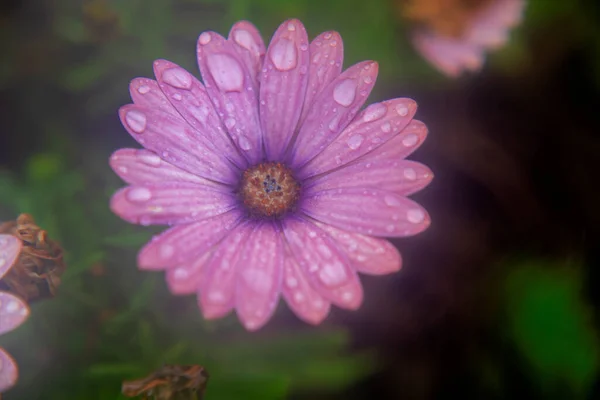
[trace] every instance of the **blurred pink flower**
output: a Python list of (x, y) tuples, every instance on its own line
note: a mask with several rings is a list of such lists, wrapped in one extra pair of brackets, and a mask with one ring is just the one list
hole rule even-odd
[[(19, 298), (7, 292), (0, 291), (0, 335), (15, 329), (25, 321), (29, 315), (29, 309), (26, 303)], [(16, 260), (20, 252), (22, 244), (20, 240), (10, 235), (0, 234), (0, 279), (6, 274)], [(18, 376), (18, 370), (15, 362), (10, 355), (0, 348), (0, 393), (10, 388), (16, 383)]]
[(424, 165), (403, 159), (421, 145), (427, 134), (426, 126), (413, 118), (418, 105), (411, 99), (399, 98), (374, 104), (359, 112), (374, 85), (379, 65), (372, 61), (361, 62), (342, 72), (343, 46), (339, 33), (326, 31), (309, 43), (304, 25), (298, 20), (287, 20), (277, 29), (267, 50), (258, 31), (251, 23), (242, 20), (233, 26), (227, 39), (212, 31), (200, 34), (196, 53), (204, 84), (183, 69), (165, 59), (154, 62), (155, 79), (135, 78), (129, 87), (133, 103), (120, 108), (121, 121), (128, 131), (146, 150), (120, 149), (109, 160), (114, 171), (130, 185), (118, 191), (111, 200), (111, 209), (130, 223), (175, 225), (149, 242), (138, 254), (139, 267), (146, 270), (165, 269), (170, 290), (175, 294), (197, 293), (199, 305), (206, 319), (220, 318), (234, 309), (247, 330), (257, 330), (271, 318), (281, 294), (296, 315), (307, 322), (318, 325), (328, 314), (331, 303), (346, 309), (358, 309), (364, 296), (357, 273), (384, 274), (400, 270), (401, 258), (394, 246), (379, 236), (400, 237), (418, 234), (430, 225), (429, 215), (422, 207), (405, 197), (425, 187), (432, 180), (432, 172)]
[(450, 35), (442, 29), (436, 29), (426, 24), (415, 29), (412, 38), (414, 44), (418, 51), (434, 66), (448, 76), (456, 77), (465, 71), (479, 71), (484, 64), (486, 51), (500, 48), (507, 42), (510, 30), (521, 22), (525, 5), (525, 0), (490, 0), (488, 1), (481, 1), (482, 5), (471, 15), (461, 23), (461, 28), (457, 35)]

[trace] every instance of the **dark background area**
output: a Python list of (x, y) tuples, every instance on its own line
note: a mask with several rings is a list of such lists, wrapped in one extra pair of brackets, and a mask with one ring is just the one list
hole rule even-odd
[[(522, 26), (516, 27), (507, 46), (491, 55), (482, 71), (455, 79), (446, 78), (426, 63), (409, 44), (410, 27), (401, 19), (394, 1), (164, 0), (59, 0), (33, 1), (3, 0), (0, 5), (0, 219), (9, 220), (26, 211), (66, 249), (68, 267), (57, 298), (34, 305), (26, 325), (0, 338), (0, 342), (20, 363), (20, 383), (5, 395), (5, 399), (118, 399), (122, 380), (144, 376), (164, 362), (202, 364), (211, 372), (206, 399), (448, 399), (457, 397), (479, 399), (600, 399), (600, 241), (600, 198), (598, 161), (600, 157), (600, 7), (596, 1), (530, 0)], [(117, 108), (129, 102), (128, 82), (136, 76), (152, 76), (152, 60), (165, 57), (195, 72), (195, 41), (202, 31), (211, 29), (226, 34), (235, 20), (248, 19), (260, 29), (266, 42), (281, 20), (300, 17), (312, 38), (324, 30), (338, 30), (344, 39), (346, 67), (366, 58), (380, 61), (380, 77), (369, 103), (393, 97), (411, 97), (419, 103), (417, 117), (429, 126), (429, 139), (411, 158), (427, 164), (436, 174), (431, 186), (413, 197), (431, 213), (432, 227), (416, 237), (394, 240), (404, 259), (403, 271), (387, 277), (364, 277), (365, 303), (356, 313), (336, 309), (319, 328), (303, 324), (282, 304), (271, 322), (257, 333), (246, 333), (233, 316), (221, 321), (203, 322), (194, 297), (170, 296), (160, 273), (137, 271), (135, 253), (158, 230), (131, 226), (110, 213), (107, 199), (122, 184), (108, 166), (108, 157), (116, 148), (136, 147), (118, 121)]]

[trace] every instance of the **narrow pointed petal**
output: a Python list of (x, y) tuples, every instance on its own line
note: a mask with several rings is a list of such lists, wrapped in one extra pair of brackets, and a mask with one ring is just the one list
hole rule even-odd
[(258, 113), (258, 104), (257, 87), (254, 87), (254, 80), (240, 57), (236, 44), (228, 41), (215, 32), (203, 32), (199, 39), (197, 49), (198, 63), (206, 89), (217, 111), (222, 118), (230, 137), (250, 164), (254, 164), (262, 159), (262, 136)]
[(235, 209), (227, 213), (196, 222), (171, 228), (156, 236), (142, 248), (138, 255), (138, 264), (141, 269), (152, 270), (164, 269), (188, 263), (198, 258), (214, 245), (218, 243), (238, 224), (242, 214), (239, 210)]
[(353, 267), (359, 272), (372, 275), (382, 275), (396, 272), (400, 270), (402, 263), (401, 255), (398, 251), (389, 241), (346, 231), (338, 229), (326, 224), (315, 222), (315, 224), (328, 233), (335, 241), (339, 248), (344, 250)]
[(143, 149), (133, 149), (126, 148), (115, 151), (111, 156), (109, 162), (111, 167), (126, 183), (134, 185), (156, 184), (166, 182), (181, 182), (213, 187), (221, 187), (222, 185), (216, 183), (187, 172), (163, 160), (154, 152)]
[(130, 95), (134, 104), (142, 107), (151, 108), (155, 108), (173, 115), (177, 115), (177, 112), (168, 100), (156, 81), (148, 78), (134, 78), (131, 82), (129, 87)]
[(0, 335), (13, 330), (22, 324), (26, 320), (29, 315), (29, 309), (26, 303), (17, 297), (7, 292), (0, 292)]
[(465, 35), (465, 40), (469, 42), (490, 48), (497, 48), (506, 43), (509, 34), (509, 30), (521, 22), (525, 5), (525, 1), (521, 0), (498, 0), (493, 2), (482, 11), (473, 21), (470, 28)]
[(179, 295), (195, 294), (200, 288), (205, 276), (207, 263), (210, 261), (213, 252), (216, 247), (213, 247), (200, 256), (195, 261), (172, 268), (166, 270), (166, 278), (169, 289), (172, 294)]
[(263, 61), (266, 50), (265, 45), (259, 31), (253, 24), (248, 21), (239, 21), (233, 25), (229, 33), (228, 38), (239, 46), (238, 51), (248, 70), (253, 78), (255, 87), (258, 87), (258, 77)]
[(133, 186), (126, 187), (116, 192), (111, 199), (110, 206), (111, 210), (123, 219), (131, 223), (146, 225), (156, 224), (163, 225), (185, 224), (225, 213), (238, 205), (238, 201), (230, 192), (193, 184), (172, 182), (155, 185)]
[(371, 61), (364, 61), (349, 68), (336, 78), (316, 97), (312, 106), (301, 126), (292, 150), (290, 164), (295, 168), (301, 167), (316, 156), (322, 149), (329, 145), (352, 120), (369, 95), (374, 85), (378, 71), (378, 63)]
[(0, 349), (0, 393), (1, 393), (15, 385), (18, 379), (18, 369), (16, 363), (12, 357), (1, 348)]
[(284, 233), (292, 253), (305, 274), (309, 279), (312, 286), (319, 294), (339, 307), (353, 310), (358, 309), (362, 303), (363, 295), (362, 287), (356, 273), (350, 266), (348, 260), (335, 244), (329, 235), (315, 225), (310, 222), (296, 218), (288, 218), (284, 223)]
[(267, 159), (272, 161), (280, 160), (296, 129), (301, 114), (308, 81), (309, 58), (307, 33), (302, 23), (298, 20), (293, 19), (284, 22), (276, 31), (267, 50), (262, 72), (260, 76), (260, 115), (264, 136), (264, 142)]
[(237, 182), (238, 176), (233, 166), (223, 159), (222, 155), (218, 154), (211, 143), (182, 119), (155, 109), (150, 109), (133, 105), (126, 105), (120, 109), (120, 117), (124, 126), (134, 139), (146, 148), (160, 155), (162, 159), (180, 168), (208, 179), (228, 184)]
[(238, 262), (235, 305), (236, 311), (245, 328), (250, 331), (254, 331), (264, 326), (271, 317), (276, 307), (279, 295), (283, 273), (284, 250), (282, 232), (271, 223), (265, 223), (256, 227), (249, 237), (244, 246), (240, 249), (241, 257)]
[(292, 255), (288, 254), (285, 259), (284, 264), (284, 275), (282, 293), (287, 303), (293, 312), (300, 318), (306, 322), (315, 325), (319, 324), (328, 316), (330, 309), (330, 302), (321, 296), (312, 286), (309, 279)]
[(248, 266), (239, 262), (242, 257), (241, 249), (245, 246), (253, 228), (251, 224), (241, 224), (233, 230), (219, 245), (206, 269), (206, 274), (198, 294), (198, 300), (203, 314), (206, 319), (210, 319), (219, 318), (230, 312), (233, 308), (235, 303), (235, 296), (236, 280), (237, 274), (242, 272)]
[(229, 136), (215, 109), (203, 84), (197, 79), (184, 69), (173, 63), (165, 60), (156, 60), (154, 64), (154, 71), (160, 87), (176, 111), (195, 129), (201, 134), (205, 141), (213, 145), (216, 153), (229, 159), (233, 164), (242, 169), (248, 167), (245, 158), (241, 155)]
[(426, 134), (426, 128), (423, 123), (416, 121), (411, 121), (417, 109), (416, 103), (412, 99), (401, 98), (373, 104), (363, 110), (351, 124), (326, 148), (298, 172), (298, 178), (303, 179), (323, 173), (340, 167), (378, 148), (406, 129), (406, 138), (403, 142), (403, 147), (411, 149), (415, 148), (419, 142), (419, 137)]
[(428, 32), (416, 32), (412, 38), (412, 42), (417, 49), (431, 64), (450, 77), (456, 77), (466, 70), (475, 71), (481, 68), (484, 62), (485, 57), (484, 52), (481, 46), (468, 42), (462, 40), (442, 37)]
[(329, 31), (321, 34), (312, 41), (309, 48), (310, 58), (310, 62), (308, 78), (308, 86), (302, 109), (302, 113), (300, 121), (304, 120), (315, 99), (327, 86), (332, 81), (342, 72), (343, 58), (343, 42), (341, 36), (336, 31)]
[(0, 234), (0, 279), (5, 275), (12, 266), (19, 255), (22, 247), (22, 242), (14, 236), (6, 234)]
[(426, 229), (430, 223), (429, 215), (421, 206), (409, 199), (392, 193), (377, 189), (366, 189), (348, 188), (322, 191), (314, 193), (309, 191), (302, 205), (303, 211), (308, 215), (320, 221), (348, 231), (373, 236), (398, 237), (411, 236), (419, 233)]
[[(350, 164), (329, 174), (325, 174), (306, 186), (315, 192), (329, 189), (346, 188), (376, 188), (407, 196), (424, 188), (432, 181), (433, 174), (429, 168), (420, 163), (412, 161), (399, 159), (379, 159), (375, 157), (370, 157)], [(386, 145), (379, 148), (391, 147)]]

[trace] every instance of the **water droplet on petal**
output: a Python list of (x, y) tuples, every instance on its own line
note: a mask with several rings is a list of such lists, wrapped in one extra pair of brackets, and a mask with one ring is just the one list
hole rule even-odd
[(207, 56), (207, 65), (210, 73), (215, 81), (216, 85), (222, 90), (226, 92), (235, 91), (240, 91), (243, 89), (244, 81), (244, 73), (241, 64), (236, 59), (229, 55), (225, 54), (211, 54)]
[(386, 231), (390, 233), (394, 232), (395, 228), (396, 227), (392, 224), (388, 224), (386, 227)]
[(356, 93), (356, 82), (352, 79), (346, 79), (336, 85), (334, 89), (333, 96), (335, 101), (339, 104), (346, 107), (350, 106), (354, 101)]
[(131, 110), (126, 113), (125, 118), (127, 124), (133, 131), (137, 133), (141, 133), (145, 130), (147, 121), (145, 114), (140, 111), (136, 110)]
[(159, 257), (164, 260), (170, 259), (175, 253), (175, 249), (174, 246), (166, 243), (162, 245), (161, 245), (159, 249)]
[(303, 293), (299, 291), (296, 291), (294, 294), (294, 301), (298, 303), (302, 303), (305, 299), (305, 297)]
[(252, 146), (249, 140), (244, 136), (240, 136), (238, 140), (239, 145), (242, 150), (249, 151), (252, 147)]
[(376, 103), (371, 105), (366, 108), (364, 113), (363, 120), (366, 122), (370, 122), (382, 118), (385, 114), (387, 110), (386, 106), (380, 103)]
[(388, 206), (392, 207), (396, 207), (401, 206), (401, 202), (397, 199), (397, 197), (389, 195), (387, 195), (384, 197), (384, 201)]
[(405, 168), (403, 172), (404, 177), (409, 180), (415, 180), (417, 176), (416, 171), (412, 168)]
[(204, 32), (200, 35), (199, 40), (200, 44), (205, 45), (207, 44), (211, 41), (212, 37), (210, 33), (208, 32)]
[(402, 141), (403, 145), (407, 147), (411, 147), (415, 145), (418, 141), (418, 139), (417, 135), (413, 134), (408, 134)]
[(8, 313), (14, 313), (19, 310), (19, 303), (13, 300), (9, 302), (5, 309)]
[(236, 124), (236, 120), (233, 118), (226, 118), (224, 122), (226, 127), (229, 129), (233, 128)]
[(343, 283), (347, 280), (347, 276), (344, 269), (342, 265), (338, 263), (334, 264), (324, 264), (319, 273), (319, 278), (324, 285), (331, 287), (338, 286)]
[(162, 160), (161, 159), (158, 155), (150, 153), (142, 153), (137, 155), (140, 161), (148, 165), (153, 167), (157, 167), (161, 165)]
[(137, 89), (140, 94), (145, 94), (149, 92), (150, 91), (150, 87), (146, 85), (142, 85)]
[(270, 58), (276, 68), (281, 71), (287, 71), (292, 69), (296, 67), (298, 59), (297, 50), (295, 44), (291, 40), (284, 38), (280, 38), (276, 43), (272, 45), (270, 53)]
[(389, 122), (385, 122), (385, 123), (381, 125), (381, 129), (384, 133), (388, 133), (391, 132), (391, 124)]
[(152, 198), (152, 194), (150, 190), (146, 188), (142, 187), (134, 187), (128, 191), (126, 195), (127, 199), (133, 202), (144, 202), (149, 200)]
[(185, 89), (190, 89), (192, 85), (192, 76), (184, 69), (180, 67), (176, 67), (174, 68), (170, 68), (163, 72), (162, 76), (162, 80), (166, 83), (176, 88)]
[(350, 149), (355, 150), (359, 148), (363, 142), (364, 138), (362, 135), (356, 134), (355, 134), (348, 139), (347, 144)]
[(425, 215), (423, 211), (419, 209), (412, 209), (407, 212), (407, 218), (409, 222), (416, 224), (420, 223), (425, 219)]
[(398, 114), (403, 117), (408, 115), (408, 108), (403, 104), (399, 104), (395, 107)]
[(178, 101), (182, 100), (182, 95), (179, 93), (174, 93), (172, 96), (173, 99), (177, 101)]
[(245, 30), (240, 29), (233, 32), (233, 38), (236, 43), (248, 50), (255, 52), (257, 52), (255, 43), (252, 36), (249, 32)]
[(295, 31), (296, 29), (296, 27), (294, 23), (293, 22), (289, 22), (291, 23), (288, 23), (287, 27), (288, 31)]
[(293, 277), (289, 277), (286, 279), (286, 283), (289, 288), (293, 288), (297, 286), (298, 285), (298, 281)]
[(329, 39), (332, 37), (332, 33), (328, 32), (324, 34), (324, 39), (328, 40)]

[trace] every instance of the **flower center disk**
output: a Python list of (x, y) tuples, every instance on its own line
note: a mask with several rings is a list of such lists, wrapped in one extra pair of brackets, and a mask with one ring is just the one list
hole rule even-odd
[(300, 187), (289, 168), (280, 163), (263, 163), (247, 169), (243, 174), (239, 192), (244, 204), (252, 215), (260, 217), (278, 217), (294, 209), (298, 200), (300, 191)]

